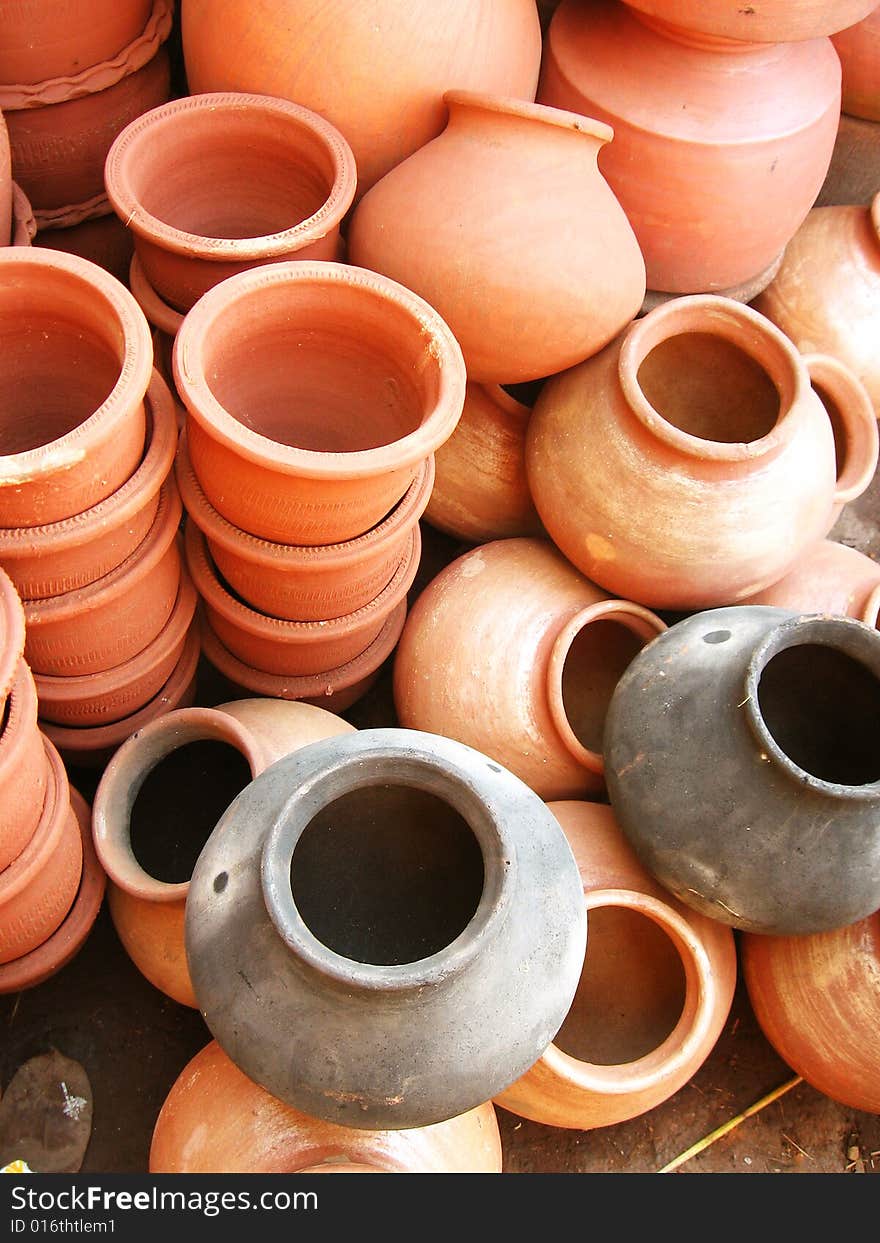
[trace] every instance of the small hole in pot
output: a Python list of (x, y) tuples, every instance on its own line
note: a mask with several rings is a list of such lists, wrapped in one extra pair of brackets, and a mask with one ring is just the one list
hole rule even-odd
[(461, 933), (473, 916), (481, 898), (484, 880), (482, 852), (470, 826), (449, 804), (431, 793), (405, 786), (381, 785), (362, 788), (341, 796), (318, 813), (304, 830), (295, 848), (291, 865), (291, 890), (300, 915), (314, 936), (332, 951), (355, 961), (380, 965), (411, 963), (441, 951)]
[(654, 1052), (673, 1031), (682, 1014), (686, 992), (686, 977), (679, 953), (664, 929), (646, 916), (625, 907), (606, 906), (589, 910), (587, 951), (577, 992), (564, 1022), (554, 1040), (555, 1046), (578, 1060), (597, 1065), (622, 1065)]
[(771, 658), (761, 673), (758, 691), (759, 707), (765, 724), (782, 751), (801, 769), (820, 779), (838, 784), (858, 786), (880, 780), (880, 681), (860, 662), (834, 647), (806, 643), (784, 649)]
[(213, 888), (216, 893), (222, 893), (228, 885), (228, 874), (224, 871), (217, 875), (213, 883)]
[(158, 881), (173, 884), (188, 882), (202, 848), (228, 806), (252, 779), (250, 767), (244, 756), (230, 744), (213, 740), (200, 740), (185, 744), (168, 754), (151, 769), (137, 793), (130, 815), (130, 841), (135, 858), (146, 873)]
[(836, 475), (838, 480), (842, 475), (846, 466), (847, 452), (847, 439), (844, 420), (838, 403), (826, 389), (814, 381), (812, 387), (821, 401), (827, 413), (831, 424), (834, 442), (836, 465)]
[(710, 333), (690, 332), (672, 336), (661, 342), (648, 353), (638, 370), (638, 382), (647, 401), (668, 423), (689, 434), (704, 440), (725, 443), (750, 443), (767, 435), (776, 424), (780, 411), (779, 393), (764, 367), (736, 344)]
[(703, 642), (710, 645), (716, 645), (726, 643), (731, 637), (731, 632), (728, 630), (718, 630), (707, 633), (703, 637)]
[(562, 676), (562, 697), (566, 716), (574, 734), (585, 748), (598, 753), (602, 751), (605, 720), (612, 695), (619, 680), (628, 666), (644, 645), (644, 640), (622, 623), (609, 619), (599, 619), (586, 624), (573, 639), (564, 662)]

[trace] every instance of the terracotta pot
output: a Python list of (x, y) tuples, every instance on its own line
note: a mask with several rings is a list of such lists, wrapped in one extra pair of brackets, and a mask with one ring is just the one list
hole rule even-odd
[[(596, 164), (600, 148), (614, 137), (610, 127), (558, 110), (495, 96), (453, 90), (444, 96), (450, 116), (445, 132), (392, 171), (360, 201), (347, 233), (350, 262), (382, 272), (415, 290), (439, 311), (459, 340), (471, 381), (511, 383), (552, 375), (598, 351), (636, 315), (645, 293), (644, 263), (631, 226)], [(587, 219), (590, 227), (576, 228), (572, 222)], [(539, 198), (529, 192), (537, 183), (542, 187)]]
[(45, 599), (25, 602), (26, 628), (25, 657), (35, 673), (61, 677), (81, 676), (110, 670), (142, 652), (159, 634), (168, 621), (178, 595), (181, 572), (181, 552), (177, 534), (183, 507), (172, 478), (163, 483), (156, 517), (143, 541), (118, 567), (94, 583)]
[(846, 364), (864, 382), (876, 410), (880, 415), (880, 362), (876, 345), (880, 324), (880, 191), (876, 192), (870, 209), (848, 206), (815, 208), (809, 215), (788, 246), (783, 264), (773, 282), (755, 302), (756, 308), (778, 325), (803, 352), (821, 350)]
[[(199, 848), (198, 835), (204, 840), (236, 791), (277, 759), (315, 740), (353, 731), (354, 727), (332, 714), (307, 705), (252, 699), (211, 708), (178, 709), (143, 727), (119, 748), (104, 771), (94, 798), (93, 825), (96, 848), (110, 879), (109, 906), (117, 932), (131, 959), (150, 982), (183, 1005), (196, 1006), (186, 962), (183, 921), (191, 865)], [(145, 860), (165, 869), (165, 880), (145, 869), (134, 851), (143, 850), (150, 825), (162, 844), (149, 850)], [(181, 780), (195, 791), (192, 798), (182, 796)], [(170, 874), (186, 879), (168, 882)], [(187, 754), (192, 764), (184, 768)], [(214, 749), (208, 756), (205, 744)]]
[(143, 399), (153, 371), (149, 328), (133, 297), (103, 270), (77, 257), (36, 248), (12, 247), (0, 250), (0, 321), (4, 344), (0, 375), (3, 398), (0, 416), (0, 526), (36, 526), (65, 519), (96, 504), (120, 487), (135, 469), (143, 453), (146, 421)]
[[(864, 390), (855, 377), (818, 355), (802, 358), (785, 335), (751, 308), (709, 294), (669, 301), (641, 319), (597, 357), (545, 384), (529, 424), (526, 457), (530, 488), (545, 527), (562, 552), (590, 578), (608, 590), (655, 607), (686, 610), (738, 601), (783, 578), (804, 551), (828, 533), (842, 505), (863, 493), (877, 465), (877, 426)], [(837, 480), (832, 420), (809, 381), (819, 375), (835, 411), (844, 466)]]
[(869, 206), (880, 182), (880, 123), (867, 121), (841, 114), (832, 160), (821, 191), (816, 201), (816, 206), (847, 205)]
[(842, 109), (846, 114), (874, 121), (880, 121), (880, 12), (876, 6), (862, 20), (835, 33), (832, 39), (842, 65)]
[(11, 210), (11, 245), (16, 246), (30, 246), (36, 234), (37, 228), (35, 217), (29, 199), (14, 181), (12, 185)]
[(358, 537), (385, 517), (408, 489), (423, 463), (452, 433), (464, 406), (465, 372), (460, 350), (448, 327), (422, 299), (388, 278), (343, 264), (290, 262), (241, 273), (210, 290), (186, 317), (174, 344), (174, 370), (178, 393), (188, 409), (188, 449), (193, 468), (209, 501), (230, 523), (265, 539), (281, 543), (330, 544)]
[(173, 397), (155, 370), (146, 395), (146, 443), (140, 463), (116, 491), (94, 506), (70, 518), (46, 525), (0, 529), (0, 562), (25, 600), (42, 599), (89, 586), (121, 565), (144, 540), (157, 515), (161, 485), (169, 475), (177, 445), (177, 424)]
[(369, 605), (389, 584), (409, 551), (413, 534), (430, 495), (434, 477), (434, 457), (428, 457), (407, 492), (385, 520), (357, 539), (330, 546), (300, 546), (272, 543), (253, 536), (228, 523), (207, 500), (190, 463), (184, 433), (176, 461), (176, 479), (189, 519), (205, 538), (207, 558), (199, 552), (199, 560), (215, 567), (218, 577), (242, 603), (271, 616), (292, 621), (330, 620), (354, 613)]
[[(676, 30), (611, 0), (564, 0), (553, 18), (547, 36), (538, 97), (542, 103), (568, 109), (613, 127), (614, 139), (601, 152), (599, 166), (627, 214), (644, 255), (649, 289), (676, 292), (720, 291), (755, 277), (776, 259), (813, 205), (828, 169), (840, 114), (840, 62), (829, 39), (767, 44), (726, 41)], [(742, 203), (760, 203), (762, 208), (743, 217)]]
[(61, 970), (79, 952), (88, 936), (101, 907), (105, 891), (106, 879), (94, 849), (91, 828), (91, 809), (77, 790), (70, 786), (70, 803), (79, 828), (83, 857), (81, 878), (74, 902), (67, 914), (54, 933), (33, 950), (0, 966), (0, 994), (15, 993), (41, 984)]
[(589, 922), (588, 945), (579, 988), (569, 1014), (549, 1048), (525, 1075), (496, 1098), (497, 1105), (546, 1125), (587, 1129), (617, 1124), (647, 1112), (669, 1098), (691, 1079), (716, 1044), (730, 1011), (736, 980), (737, 958), (732, 930), (677, 903), (643, 868), (624, 839), (608, 806), (577, 802), (556, 802), (549, 805), (565, 832), (579, 866)]
[(37, 721), (38, 701), (33, 677), (25, 661), (19, 657), (14, 667), (12, 684), (4, 698), (4, 706), (0, 716), (0, 873), (20, 855), (34, 835), (43, 812), (49, 775), (44, 748)]
[(870, 625), (876, 625), (879, 602), (876, 591), (880, 585), (880, 565), (856, 549), (831, 540), (824, 540), (807, 550), (786, 576), (761, 592), (742, 601), (743, 604), (763, 604), (803, 613), (826, 613), (854, 617)]
[(628, 601), (612, 600), (570, 566), (549, 542), (526, 538), (489, 542), (457, 558), (421, 592), (411, 611), (395, 656), (394, 697), (398, 719), (403, 726), (458, 739), (502, 764), (544, 798), (570, 797), (601, 791), (603, 784), (602, 732), (606, 708), (615, 683), (637, 650), (666, 627), (650, 611)]
[(525, 436), (531, 409), (500, 386), (468, 383), (462, 416), (450, 439), (438, 450), (435, 458), (436, 477), (424, 517), (433, 526), (463, 540), (479, 543), (502, 538), (539, 534), (542, 528), (528, 489), (525, 467)]
[(340, 224), (354, 198), (356, 182), (354, 155), (341, 133), (318, 113), (283, 99), (245, 93), (207, 93), (178, 98), (135, 119), (117, 136), (108, 154), (104, 172), (107, 194), (117, 215), (133, 233), (140, 266), (158, 296), (181, 312), (190, 309), (204, 292), (232, 274), (257, 266), (289, 259), (335, 260), (340, 257)]
[[(482, 1103), (513, 1081), (545, 1047), (571, 1003), (584, 954), (586, 923), (577, 868), (560, 827), (535, 794), (512, 775), (460, 743), (410, 730), (372, 729), (318, 742), (273, 764), (237, 796), (210, 836), (193, 871), (186, 907), (186, 951), (199, 1008), (218, 1043), (245, 1074), (279, 1099), (316, 1117), (360, 1129), (414, 1127), (448, 1119)], [(295, 1066), (267, 1031), (267, 1018), (275, 1031), (284, 1030), (297, 1051)]]
[(189, 92), (246, 91), (290, 99), (324, 116), (344, 134), (354, 151), (361, 195), (393, 167), (438, 134), (444, 125), (443, 92), (452, 87), (469, 88), (534, 99), (541, 54), (541, 32), (534, 0), (477, 0), (464, 6), (456, 0), (422, 0), (402, 8), (395, 0), (379, 0), (366, 9), (355, 0), (347, 0), (332, 11), (318, 10), (307, 0), (258, 0), (245, 6), (230, 0), (190, 0), (182, 15), (183, 46)]
[[(184, 315), (162, 300), (147, 280), (137, 254), (133, 254), (129, 268), (128, 283), (140, 306), (151, 325), (168, 339), (169, 344), (173, 347), (173, 340), (183, 321)], [(168, 377), (172, 381), (172, 373), (169, 368)]]
[(60, 756), (48, 740), (43, 738), (48, 764), (48, 778), (44, 805), (36, 830), (25, 848), (0, 874), (0, 964), (9, 962), (33, 951), (55, 932), (70, 910), (78, 890), (82, 867), (82, 845), (77, 819), (71, 807), (68, 779)]
[(795, 5), (788, 0), (761, 0), (746, 7), (733, 6), (726, 0), (626, 0), (628, 6), (691, 31), (736, 40), (754, 40), (769, 43), (805, 40), (831, 34), (860, 20), (873, 8), (877, 0), (799, 0)]
[(103, 268), (123, 284), (129, 285), (129, 270), (134, 248), (132, 236), (116, 216), (111, 214), (85, 220), (70, 227), (41, 228), (34, 240), (35, 245), (79, 255)]
[(803, 937), (761, 937), (744, 933), (740, 942), (743, 972), (751, 1005), (765, 1036), (784, 1060), (815, 1089), (853, 1109), (880, 1114), (880, 1058), (875, 1037), (880, 1021), (880, 996), (876, 987), (880, 960), (880, 911), (865, 919), (836, 930)]
[(5, 239), (11, 238), (12, 232), (12, 214), (13, 204), (12, 199), (13, 189), (9, 135), (7, 126), (0, 111), (0, 238)]
[(855, 619), (822, 615), (804, 615), (759, 605), (710, 610), (679, 621), (636, 657), (614, 691), (605, 727), (606, 779), (614, 815), (647, 869), (682, 902), (718, 921), (743, 930), (774, 935), (800, 935), (831, 930), (863, 918), (880, 907), (880, 838), (876, 829), (880, 799), (880, 763), (870, 722), (880, 709), (880, 634)]
[(5, 570), (0, 567), (0, 711), (15, 678), (19, 660), (23, 654), (25, 638), (25, 618), (22, 602), (14, 583)]
[(155, 1125), (149, 1159), (150, 1173), (308, 1173), (318, 1161), (326, 1171), (366, 1165), (373, 1172), (418, 1173), (502, 1173), (502, 1150), (495, 1111), (490, 1102), (457, 1117), (430, 1126), (399, 1131), (364, 1131), (312, 1118), (279, 1101), (249, 1079), (229, 1059), (214, 1040), (188, 1063), (170, 1090)]

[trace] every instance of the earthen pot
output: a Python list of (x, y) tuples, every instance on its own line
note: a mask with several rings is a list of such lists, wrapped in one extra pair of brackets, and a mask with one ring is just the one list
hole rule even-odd
[(880, 331), (880, 190), (876, 191), (870, 208), (844, 206), (813, 208), (789, 245), (777, 276), (755, 303), (755, 307), (780, 327), (802, 352), (823, 351), (844, 363), (863, 381), (880, 415), (880, 359), (876, 345)]
[[(154, 330), (161, 332), (171, 347), (185, 316), (162, 299), (149, 283), (136, 252), (132, 255), (128, 273), (128, 283), (140, 306)], [(172, 378), (170, 369), (167, 378)]]
[(345, 0), (331, 11), (317, 10), (309, 0), (258, 0), (243, 6), (235, 0), (190, 0), (182, 15), (183, 50), (190, 93), (217, 91), (255, 92), (290, 99), (324, 116), (343, 133), (354, 150), (361, 194), (393, 167), (438, 134), (444, 125), (443, 91), (455, 87), (496, 92), (525, 99), (534, 99), (541, 56), (541, 32), (534, 0), (475, 0), (463, 6), (458, 0), (420, 0), (403, 8), (394, 0), (380, 0), (366, 8), (355, 0)]
[(205, 294), (187, 315), (174, 343), (174, 371), (178, 393), (188, 409), (187, 446), (194, 471), (209, 501), (229, 522), (266, 540), (295, 544), (330, 544), (357, 537), (385, 518), (411, 484), (425, 459), (449, 438), (460, 416), (464, 400), (465, 370), (459, 346), (446, 324), (425, 301), (390, 279), (343, 263), (277, 263), (231, 277)]
[[(453, 91), (444, 95), (450, 118), (443, 133), (393, 170), (359, 202), (347, 232), (350, 262), (382, 272), (416, 291), (438, 310), (458, 338), (471, 381), (511, 383), (536, 379), (561, 371), (598, 351), (637, 314), (645, 293), (645, 265), (629, 221), (597, 166), (598, 151), (614, 137), (608, 126), (565, 111), (495, 96)], [(541, 196), (530, 193), (539, 184)]]
[[(195, 865), (186, 904), (186, 950), (196, 999), (214, 1038), (245, 1074), (282, 1101), (321, 1119), (360, 1129), (400, 1129), (440, 1122), (480, 1105), (520, 1075), (555, 1034), (573, 997), (585, 952), (586, 920), (577, 868), (559, 824), (529, 787), (481, 754), (450, 740), (412, 730), (370, 729), (314, 743), (272, 765), (243, 790), (220, 820)], [(296, 1061), (268, 1034), (267, 1021), (296, 1048)]]
[(542, 528), (529, 492), (525, 466), (525, 437), (531, 408), (499, 385), (480, 385), (468, 382), (463, 412), (455, 431), (435, 456), (436, 477), (424, 517), (433, 526), (466, 541), (482, 543), (495, 539), (539, 534)]
[(427, 458), (401, 501), (382, 522), (358, 538), (339, 544), (323, 546), (301, 546), (272, 543), (234, 527), (214, 509), (203, 492), (189, 460), (184, 433), (176, 460), (176, 478), (188, 519), (204, 535), (208, 557), (218, 575), (241, 602), (262, 613), (293, 621), (324, 621), (355, 613), (368, 605), (388, 586), (409, 551), (415, 529), (430, 495), (434, 477), (434, 458)]
[(805, 552), (785, 577), (755, 595), (743, 600), (742, 604), (763, 604), (804, 613), (827, 613), (854, 617), (870, 625), (876, 625), (880, 598), (877, 594), (880, 583), (880, 564), (856, 549), (832, 540), (823, 540)]
[(133, 232), (140, 268), (159, 297), (180, 311), (188, 311), (203, 293), (230, 275), (255, 266), (291, 259), (334, 260), (340, 258), (340, 224), (354, 198), (356, 182), (355, 159), (343, 135), (319, 114), (285, 99), (242, 93), (206, 93), (178, 98), (135, 119), (117, 136), (107, 156), (104, 175), (107, 194), (119, 219)]
[(880, 1051), (875, 1037), (880, 1019), (880, 994), (876, 985), (880, 968), (880, 911), (842, 928), (809, 936), (777, 937), (743, 934), (740, 943), (742, 967), (752, 1009), (765, 1036), (784, 1060), (815, 1089), (853, 1109), (878, 1114), (880, 1110)]
[(25, 661), (19, 657), (14, 667), (12, 681), (0, 713), (0, 873), (20, 855), (34, 835), (44, 809), (49, 774), (43, 742), (38, 725), (38, 701), (33, 676)]
[(131, 659), (148, 646), (166, 625), (178, 595), (182, 563), (178, 532), (183, 507), (171, 477), (162, 486), (157, 514), (145, 538), (117, 568), (94, 582), (53, 597), (28, 601), (25, 606), (26, 626), (25, 657), (35, 673), (61, 677), (80, 676), (109, 670)]
[(24, 599), (43, 599), (91, 585), (121, 565), (145, 539), (155, 519), (159, 505), (160, 489), (171, 469), (177, 444), (177, 424), (174, 400), (165, 382), (154, 370), (146, 396), (146, 441), (140, 462), (129, 477), (110, 496), (73, 517), (38, 526), (0, 528), (0, 562)]
[(70, 786), (70, 803), (79, 828), (82, 850), (82, 870), (78, 890), (69, 911), (54, 933), (33, 950), (0, 966), (0, 994), (14, 993), (39, 985), (62, 969), (82, 948), (98, 915), (104, 897), (106, 878), (95, 851), (91, 831), (91, 809), (79, 792)]
[(731, 5), (728, 0), (625, 0), (629, 7), (693, 32), (735, 40), (754, 40), (769, 43), (806, 40), (832, 34), (860, 20), (873, 8), (877, 0), (798, 0), (794, 4), (787, 0), (759, 0), (747, 6)]
[(25, 616), (21, 598), (12, 579), (4, 569), (0, 568), (0, 711), (16, 675), (18, 663), (23, 653), (25, 638)]
[(13, 187), (11, 163), (11, 156), (8, 129), (0, 111), (0, 237), (4, 242), (12, 236)]
[(122, 222), (112, 213), (84, 220), (78, 224), (66, 227), (42, 227), (34, 239), (34, 245), (79, 255), (103, 268), (123, 284), (129, 285), (129, 271), (134, 249), (133, 238)]
[(880, 122), (872, 122), (841, 114), (830, 166), (815, 206), (854, 205), (869, 206), (880, 185)]
[[(544, 385), (530, 420), (526, 452), (527, 472), (536, 507), (551, 538), (576, 566), (607, 590), (655, 607), (686, 610), (737, 602), (783, 577), (804, 551), (828, 534), (843, 504), (862, 494), (877, 466), (877, 425), (863, 386), (852, 374), (818, 354), (803, 358), (780, 330), (750, 307), (708, 294), (671, 300), (639, 320), (601, 354)], [(820, 378), (828, 409), (809, 381)], [(837, 476), (835, 430), (842, 467)]]
[(834, 34), (832, 40), (842, 64), (842, 109), (849, 115), (880, 122), (880, 10), (876, 5), (871, 12), (860, 21)]
[(116, 930), (130, 957), (149, 981), (181, 1004), (195, 1006), (185, 955), (183, 919), (190, 873), (199, 849), (236, 793), (273, 762), (312, 741), (352, 731), (354, 727), (333, 714), (307, 705), (251, 698), (210, 708), (182, 708), (146, 725), (120, 747), (104, 770), (93, 803), (93, 826), (96, 849), (110, 880), (108, 901)]
[(617, 1124), (647, 1112), (668, 1099), (693, 1077), (717, 1042), (729, 1013), (736, 983), (737, 961), (733, 930), (685, 907), (669, 895), (638, 862), (607, 806), (569, 801), (548, 804), (564, 830), (578, 862), (589, 921), (589, 938), (580, 984), (569, 1014), (551, 1045), (525, 1075), (496, 1098), (497, 1105), (546, 1125), (584, 1130)]
[(11, 246), (30, 246), (34, 240), (37, 232), (37, 224), (30, 202), (22, 189), (13, 181), (12, 190)]
[[(546, 40), (538, 101), (585, 115), (591, 124), (608, 123), (615, 137), (600, 153), (599, 166), (628, 216), (644, 256), (648, 289), (675, 292), (721, 291), (754, 278), (776, 260), (813, 205), (829, 166), (840, 113), (841, 65), (829, 38), (767, 45), (712, 38), (672, 28), (612, 0), (563, 0), (551, 23)], [(760, 210), (743, 213), (743, 203), (761, 204)]]
[(43, 739), (47, 759), (48, 777), (43, 808), (33, 836), (18, 856), (0, 874), (0, 965), (32, 952), (55, 932), (70, 910), (78, 891), (82, 868), (82, 844), (77, 820), (71, 806), (67, 775), (61, 758), (48, 739)]
[(874, 723), (880, 710), (880, 633), (856, 620), (752, 605), (704, 611), (676, 623), (634, 659), (614, 690), (605, 727), (606, 781), (615, 817), (646, 868), (683, 903), (723, 923), (745, 931), (784, 936), (829, 931), (867, 917), (880, 907), (880, 760)]

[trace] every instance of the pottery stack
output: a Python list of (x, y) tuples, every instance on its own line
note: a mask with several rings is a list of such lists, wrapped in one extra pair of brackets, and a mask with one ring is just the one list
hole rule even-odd
[(880, 185), (880, 101), (877, 96), (880, 79), (880, 5), (861, 20), (831, 36), (842, 65), (842, 109), (832, 160), (816, 206), (848, 205), (867, 206)]

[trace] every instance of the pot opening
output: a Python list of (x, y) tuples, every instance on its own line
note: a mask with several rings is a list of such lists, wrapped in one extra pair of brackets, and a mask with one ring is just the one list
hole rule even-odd
[(650, 350), (638, 368), (638, 383), (646, 400), (666, 422), (694, 437), (716, 443), (749, 443), (762, 439), (774, 428), (781, 414), (780, 395), (767, 370), (743, 348), (728, 339), (705, 332), (683, 332), (662, 340)]
[(830, 392), (813, 379), (812, 386), (821, 401), (827, 413), (831, 424), (834, 440), (837, 479), (841, 479), (846, 466), (848, 442), (844, 420), (839, 405)]
[(802, 770), (826, 782), (856, 786), (880, 781), (880, 681), (864, 664), (830, 645), (805, 643), (785, 648), (772, 657), (762, 670), (758, 687), (759, 710), (767, 729), (784, 754)]
[(205, 332), (202, 369), (214, 398), (241, 424), (266, 438), (289, 447), (328, 453), (355, 453), (390, 444), (416, 431), (438, 402), (441, 382), (441, 361), (426, 327), (408, 310), (364, 286), (329, 279), (258, 285), (221, 309)]
[(574, 636), (565, 656), (561, 673), (561, 695), (565, 718), (578, 743), (591, 752), (602, 754), (605, 721), (612, 695), (625, 670), (645, 645), (646, 639), (622, 621), (607, 617), (587, 622)]
[(590, 909), (587, 949), (579, 985), (565, 1021), (553, 1041), (556, 1047), (573, 1058), (594, 1065), (623, 1065), (653, 1053), (669, 1036), (682, 1016), (686, 997), (687, 981), (680, 954), (666, 931), (649, 917), (627, 907), (601, 906)]
[(379, 965), (404, 965), (431, 956), (455, 940), (474, 916), (483, 893), (484, 869), (481, 848), (468, 822), (444, 800), (426, 791), (402, 785), (384, 784), (353, 789), (327, 805), (307, 824), (296, 845), (290, 867), (291, 892), (300, 915), (312, 934), (332, 951), (357, 962)]
[(136, 796), (130, 814), (130, 839), (132, 851), (140, 867), (155, 880), (170, 884), (188, 883), (203, 846), (231, 802), (252, 780), (250, 765), (244, 756), (229, 743), (206, 739), (187, 743), (167, 754), (149, 771)]

